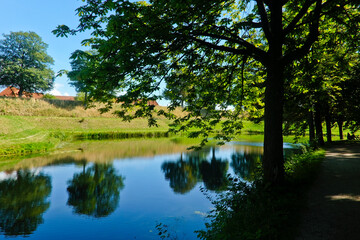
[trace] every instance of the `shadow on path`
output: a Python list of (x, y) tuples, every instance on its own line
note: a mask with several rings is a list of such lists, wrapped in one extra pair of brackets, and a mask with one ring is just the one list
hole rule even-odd
[(308, 200), (308, 207), (304, 213), (298, 236), (295, 240), (300, 240), (304, 239), (309, 240), (325, 240), (342, 239), (351, 240), (360, 239), (360, 144), (346, 144), (339, 146), (333, 146), (326, 149), (326, 157), (322, 164), (322, 169), (317, 180), (309, 191)]

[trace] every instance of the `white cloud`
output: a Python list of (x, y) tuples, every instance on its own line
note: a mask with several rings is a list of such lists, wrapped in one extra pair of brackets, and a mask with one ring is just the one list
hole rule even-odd
[(55, 88), (49, 92), (51, 95), (57, 96), (61, 96), (62, 95), (60, 91)]
[(69, 93), (65, 92), (64, 95), (65, 96), (70, 96)]
[(64, 86), (64, 84), (60, 83), (55, 83), (54, 85), (54, 89), (60, 88)]

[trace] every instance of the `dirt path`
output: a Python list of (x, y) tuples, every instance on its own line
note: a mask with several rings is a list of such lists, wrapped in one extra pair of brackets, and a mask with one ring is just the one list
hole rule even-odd
[(325, 159), (322, 165), (321, 173), (310, 190), (308, 198), (308, 208), (304, 214), (303, 221), (299, 228), (300, 233), (296, 240), (332, 240), (334, 239), (355, 240), (360, 240), (360, 144), (353, 144), (334, 146), (327, 149)]

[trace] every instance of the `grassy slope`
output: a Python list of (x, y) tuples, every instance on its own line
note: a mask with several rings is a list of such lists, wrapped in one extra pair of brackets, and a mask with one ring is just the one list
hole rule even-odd
[[(74, 102), (54, 100), (18, 99), (20, 98), (0, 98), (0, 155), (7, 155), (12, 152), (15, 154), (26, 154), (33, 151), (32, 148), (40, 148), (46, 150), (55, 146), (62, 140), (76, 134), (81, 134), (85, 135), (95, 133), (121, 133), (126, 132), (137, 133), (143, 133), (166, 132), (168, 128), (169, 120), (162, 118), (158, 119), (159, 128), (149, 128), (146, 119), (137, 119), (130, 122), (124, 122), (120, 119), (115, 117), (113, 113), (119, 106), (115, 105), (113, 111), (100, 115), (98, 109), (101, 105), (85, 110), (80, 102)], [(264, 128), (263, 123), (255, 124), (244, 120), (243, 135), (239, 136), (236, 140), (263, 141), (263, 135), (249, 135), (246, 133), (262, 133)], [(179, 116), (185, 115), (179, 108), (174, 113)], [(293, 141), (293, 137), (284, 137), (284, 141), (290, 142)], [(41, 143), (35, 147), (34, 143)], [(308, 141), (304, 138), (299, 141)], [(163, 109), (166, 107), (158, 107), (158, 109)], [(21, 152), (24, 148), (29, 150)]]

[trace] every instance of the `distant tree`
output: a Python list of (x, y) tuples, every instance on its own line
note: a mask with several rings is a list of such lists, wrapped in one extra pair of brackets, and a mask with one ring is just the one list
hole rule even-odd
[(42, 39), (34, 32), (12, 32), (9, 34), (3, 34), (4, 39), (0, 39), (0, 85), (5, 86), (13, 86), (19, 88), (19, 96), (21, 97), (24, 91), (31, 92), (50, 90), (53, 86), (54, 80), (54, 73), (49, 66), (55, 61), (46, 52), (48, 45), (42, 41)]
[(43, 98), (48, 99), (55, 99), (57, 98), (53, 95), (48, 93), (46, 94), (44, 94)]
[(92, 78), (90, 76), (92, 71), (94, 71), (94, 66), (91, 65), (95, 62), (93, 61), (89, 61), (96, 57), (96, 51), (85, 51), (77, 50), (73, 52), (70, 58), (70, 62), (72, 70), (67, 72), (67, 75), (70, 80), (70, 84), (75, 88), (77, 92), (82, 93), (81, 96), (85, 106), (86, 107), (88, 100), (88, 91), (89, 93), (93, 84)]

